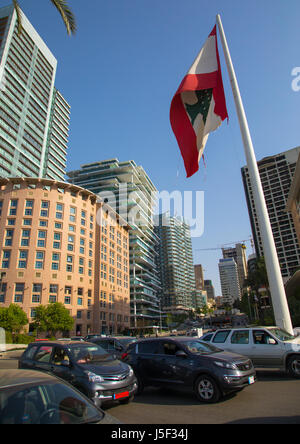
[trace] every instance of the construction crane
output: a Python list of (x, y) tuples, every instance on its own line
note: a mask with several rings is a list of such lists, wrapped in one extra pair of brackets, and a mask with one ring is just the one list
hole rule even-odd
[(227, 246), (232, 245), (240, 244), (244, 245), (244, 248), (246, 248), (246, 246), (244, 244), (247, 242), (250, 242), (251, 244), (252, 250), (254, 247), (254, 243), (252, 238), (250, 237), (249, 239), (238, 241), (234, 241), (229, 243), (223, 244), (223, 245), (219, 247), (207, 248), (199, 249), (195, 249), (195, 251), (216, 251), (222, 249)]

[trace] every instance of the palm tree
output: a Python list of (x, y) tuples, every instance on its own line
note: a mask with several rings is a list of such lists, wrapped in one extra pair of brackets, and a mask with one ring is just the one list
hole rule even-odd
[[(76, 21), (74, 16), (72, 12), (67, 3), (67, 0), (50, 0), (52, 3), (56, 8), (60, 14), (63, 20), (69, 35), (74, 34), (75, 34), (76, 30)], [(18, 33), (21, 34), (22, 30), (22, 23), (21, 10), (19, 2), (19, 0), (12, 0), (14, 7), (16, 11), (18, 24)]]

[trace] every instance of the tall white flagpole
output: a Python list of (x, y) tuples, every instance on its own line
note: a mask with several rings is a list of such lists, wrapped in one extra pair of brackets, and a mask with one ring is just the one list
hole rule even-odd
[(217, 15), (217, 21), (228, 71), (234, 98), (239, 121), (249, 173), (251, 184), (253, 189), (254, 201), (258, 216), (258, 220), (260, 228), (267, 271), (276, 324), (277, 326), (282, 328), (293, 335), (293, 329), (279, 263), (271, 226), (264, 195), (252, 141), (238, 85), (227, 42), (220, 15)]

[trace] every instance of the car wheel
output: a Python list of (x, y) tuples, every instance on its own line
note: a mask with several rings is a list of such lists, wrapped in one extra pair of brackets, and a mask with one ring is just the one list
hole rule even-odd
[(195, 385), (195, 389), (196, 395), (199, 401), (209, 403), (214, 403), (218, 402), (221, 396), (221, 393), (219, 388), (215, 381), (212, 377), (205, 375), (201, 375), (196, 381)]
[(294, 355), (290, 357), (287, 362), (287, 370), (290, 375), (295, 378), (300, 379), (300, 355)]

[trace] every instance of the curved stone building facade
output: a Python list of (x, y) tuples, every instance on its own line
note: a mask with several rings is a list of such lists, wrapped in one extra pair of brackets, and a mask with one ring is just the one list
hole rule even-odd
[[(100, 213), (106, 215), (106, 230), (110, 230), (111, 214), (102, 203), (97, 202), (97, 197), (94, 193), (68, 183), (36, 178), (16, 178), (14, 179), (0, 179), (0, 271), (2, 279), (0, 286), (0, 306), (7, 306), (11, 303), (21, 304), (31, 323), (34, 319), (36, 307), (54, 302), (62, 302), (74, 319), (74, 329), (71, 333), (84, 335), (90, 331), (117, 333), (126, 329), (129, 325), (129, 291), (126, 287), (129, 274), (123, 260), (129, 253), (123, 249), (118, 251), (122, 261), (122, 274), (118, 268), (118, 276), (123, 275), (116, 282), (111, 278), (117, 276), (117, 267), (112, 260), (105, 281), (102, 273), (104, 266), (103, 261), (104, 239), (101, 226), (96, 223)], [(122, 240), (122, 247), (129, 244), (124, 240), (129, 237), (127, 227), (118, 225), (114, 228)], [(117, 243), (111, 241), (106, 247), (108, 258), (117, 256)], [(104, 308), (100, 297), (105, 295), (101, 286), (105, 286), (108, 300)]]

